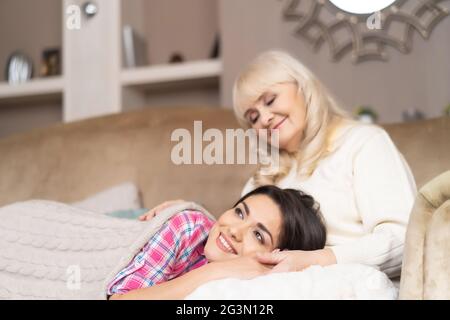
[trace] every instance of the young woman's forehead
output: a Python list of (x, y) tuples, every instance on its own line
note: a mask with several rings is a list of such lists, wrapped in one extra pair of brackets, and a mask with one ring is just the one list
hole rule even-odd
[(278, 228), (281, 223), (282, 215), (278, 205), (267, 195), (253, 195), (244, 200), (250, 211), (249, 216), (254, 220), (261, 223), (265, 224), (270, 230), (274, 232)]

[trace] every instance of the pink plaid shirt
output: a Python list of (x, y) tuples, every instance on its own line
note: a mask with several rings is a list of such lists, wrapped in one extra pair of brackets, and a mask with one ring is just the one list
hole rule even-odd
[(107, 295), (126, 293), (131, 290), (152, 286), (178, 277), (189, 271), (202, 266), (207, 263), (204, 253), (204, 247), (209, 233), (212, 227), (215, 222), (200, 211), (186, 210), (176, 214), (162, 226), (160, 230), (153, 236), (143, 248), (134, 258), (127, 267), (120, 271), (107, 287)]

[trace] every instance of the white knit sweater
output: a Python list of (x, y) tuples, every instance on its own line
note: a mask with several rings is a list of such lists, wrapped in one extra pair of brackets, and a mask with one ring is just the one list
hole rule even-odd
[(183, 203), (167, 208), (149, 222), (115, 218), (83, 210), (60, 203), (39, 200), (16, 203), (0, 208), (0, 299), (106, 299), (106, 287), (116, 274), (126, 266), (168, 218), (174, 214), (186, 209), (200, 210), (214, 219), (205, 209), (194, 203)]
[[(299, 179), (295, 165), (288, 175), (278, 183), (278, 187), (300, 189), (312, 195), (320, 204), (322, 213), (326, 221), (328, 236), (326, 245), (331, 247), (339, 263), (358, 263), (377, 267), (392, 277), (399, 276), (401, 267), (404, 238), (409, 217), (416, 193), (416, 187), (413, 176), (406, 162), (384, 130), (376, 126), (359, 124), (355, 126), (347, 126), (340, 129), (334, 144), (335, 152), (321, 161), (312, 175), (306, 179)], [(244, 186), (243, 194), (255, 188), (252, 178)]]

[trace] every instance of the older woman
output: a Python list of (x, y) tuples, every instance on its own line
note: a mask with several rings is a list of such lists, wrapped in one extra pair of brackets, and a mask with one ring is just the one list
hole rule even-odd
[(276, 51), (262, 53), (239, 75), (234, 87), (234, 101), (235, 113), (243, 126), (259, 129), (278, 130), (281, 155), (281, 166), (270, 175), (264, 175), (261, 167), (244, 187), (244, 193), (262, 184), (275, 184), (281, 187), (299, 188), (313, 195), (321, 205), (328, 231), (327, 248), (311, 252), (297, 251), (268, 254), (261, 257), (261, 262), (277, 264), (276, 270), (298, 270), (313, 264), (328, 265), (336, 263), (359, 263), (377, 267), (392, 277), (399, 276), (401, 267), (403, 247), (406, 227), (415, 196), (416, 188), (413, 176), (405, 160), (395, 146), (387, 133), (380, 127), (358, 123), (350, 119), (327, 90), (307, 68), (287, 53)]

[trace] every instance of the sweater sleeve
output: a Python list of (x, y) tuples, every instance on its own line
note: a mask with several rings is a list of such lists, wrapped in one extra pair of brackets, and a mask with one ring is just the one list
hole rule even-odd
[(359, 239), (344, 244), (331, 247), (336, 257), (338, 263), (360, 263), (376, 267), (391, 277), (400, 275), (406, 229), (416, 193), (416, 187), (413, 176), (406, 161), (397, 149), (388, 135), (384, 130), (380, 130), (365, 143), (353, 157), (353, 185), (356, 205), (366, 235)]

